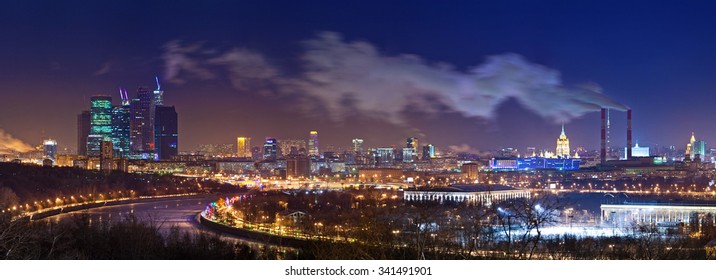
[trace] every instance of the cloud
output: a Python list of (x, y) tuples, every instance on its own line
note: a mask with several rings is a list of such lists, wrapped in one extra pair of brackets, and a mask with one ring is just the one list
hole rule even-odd
[(5, 132), (4, 130), (0, 129), (0, 154), (10, 154), (16, 152), (28, 152), (34, 149), (33, 147)]
[(204, 66), (201, 64), (205, 63), (199, 57), (203, 44), (201, 43), (196, 43), (185, 46), (178, 40), (168, 42), (164, 46), (164, 53), (162, 57), (164, 61), (165, 75), (166, 80), (173, 83), (184, 83), (184, 80), (180, 76), (189, 75), (193, 78), (198, 78), (204, 80), (215, 78), (215, 75)]
[(409, 54), (387, 55), (368, 42), (344, 40), (340, 34), (331, 32), (321, 32), (314, 38), (302, 42), (303, 51), (300, 57), (302, 71), (295, 75), (287, 76), (260, 53), (252, 50), (237, 48), (225, 51), (203, 48), (201, 43), (184, 45), (177, 40), (165, 44), (165, 75), (171, 82), (182, 82), (186, 79), (195, 78), (205, 80), (219, 77), (218, 73), (225, 72), (233, 87), (240, 91), (249, 91), (272, 96), (301, 96), (295, 100), (318, 101), (334, 120), (343, 120), (355, 112), (401, 125), (406, 125), (404, 114), (406, 108), (427, 113), (455, 112), (467, 117), (494, 118), (497, 107), (508, 99), (515, 99), (526, 108), (546, 119), (556, 122), (564, 122), (604, 107), (623, 110), (627, 107), (602, 94), (597, 86), (569, 86), (562, 83), (559, 71), (527, 61), (524, 57), (513, 53), (489, 56), (484, 63), (461, 71), (445, 63), (431, 63), (418, 56)]
[(306, 51), (302, 57), (306, 70), (302, 78), (302, 92), (318, 97), (325, 102), (330, 110), (340, 116), (340, 100), (345, 96), (350, 96), (361, 111), (385, 116), (394, 123), (403, 123), (402, 110), (408, 106), (416, 106), (425, 111), (432, 111), (431, 107), (421, 100), (433, 100), (467, 117), (493, 118), (498, 105), (510, 98), (514, 98), (528, 109), (547, 119), (557, 122), (566, 121), (603, 107), (622, 109), (627, 108), (595, 90), (585, 87), (571, 87), (562, 85), (559, 71), (529, 62), (518, 54), (502, 54), (488, 57), (485, 63), (471, 68), (467, 71), (458, 71), (446, 63), (429, 63), (417, 56), (408, 54), (389, 56), (381, 54), (375, 46), (366, 42), (345, 42), (339, 34), (327, 32), (303, 43)]
[(112, 63), (108, 61), (103, 64), (102, 65), (97, 71), (95, 71), (93, 75), (95, 76), (99, 76), (107, 74), (110, 72), (112, 65)]
[(208, 60), (207, 63), (215, 65), (224, 66), (229, 74), (229, 78), (233, 87), (238, 90), (245, 90), (258, 89), (270, 87), (271, 79), (277, 78), (278, 70), (269, 64), (264, 56), (251, 50), (235, 48)]

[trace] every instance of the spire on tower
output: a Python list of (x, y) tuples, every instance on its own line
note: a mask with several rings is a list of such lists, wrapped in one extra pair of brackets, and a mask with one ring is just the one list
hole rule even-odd
[(155, 76), (156, 83), (157, 85), (157, 89), (155, 90), (159, 91), (161, 90), (160, 81), (159, 83), (158, 76)]

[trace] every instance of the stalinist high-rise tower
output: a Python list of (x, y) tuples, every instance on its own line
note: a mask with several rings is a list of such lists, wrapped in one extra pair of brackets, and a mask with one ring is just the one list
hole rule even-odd
[(564, 125), (562, 125), (562, 130), (560, 135), (558, 139), (557, 138), (556, 154), (554, 154), (558, 157), (564, 158), (568, 158), (570, 157), (570, 153), (569, 140), (566, 135), (564, 129)]

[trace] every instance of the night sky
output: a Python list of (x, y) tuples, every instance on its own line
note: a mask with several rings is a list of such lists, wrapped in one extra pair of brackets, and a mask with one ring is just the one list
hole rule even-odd
[[(309, 130), (319, 130), (321, 145), (349, 146), (351, 138), (364, 138), (368, 147), (404, 145), (405, 137), (414, 136), (443, 148), (453, 145), (456, 150), (485, 150), (531, 146), (553, 149), (563, 121), (572, 145), (596, 149), (599, 143), (599, 116), (593, 99), (634, 108), (634, 137), (642, 146), (673, 145), (683, 149), (693, 130), (698, 138), (716, 144), (716, 109), (716, 23), (716, 1), (372, 1), (234, 1), (160, 1), (2, 1), (0, 12), (0, 134), (5, 141), (13, 137), (35, 146), (45, 137), (57, 139), (61, 148), (76, 146), (76, 114), (89, 108), (89, 96), (101, 94), (112, 95), (118, 105), (117, 87), (126, 87), (132, 96), (139, 85), (154, 87), (155, 74), (163, 81), (165, 104), (176, 106), (179, 115), (180, 151), (193, 150), (199, 143), (233, 143), (236, 136), (250, 136), (256, 146), (265, 136), (293, 139), (307, 138)], [(624, 145), (625, 114), (614, 109), (612, 116), (614, 144)]]

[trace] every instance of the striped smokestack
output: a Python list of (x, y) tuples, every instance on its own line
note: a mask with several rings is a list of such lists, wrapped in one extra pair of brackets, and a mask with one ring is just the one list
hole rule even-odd
[(601, 144), (600, 148), (601, 148), (600, 152), (600, 156), (601, 162), (602, 164), (606, 163), (606, 112), (607, 108), (601, 108)]

